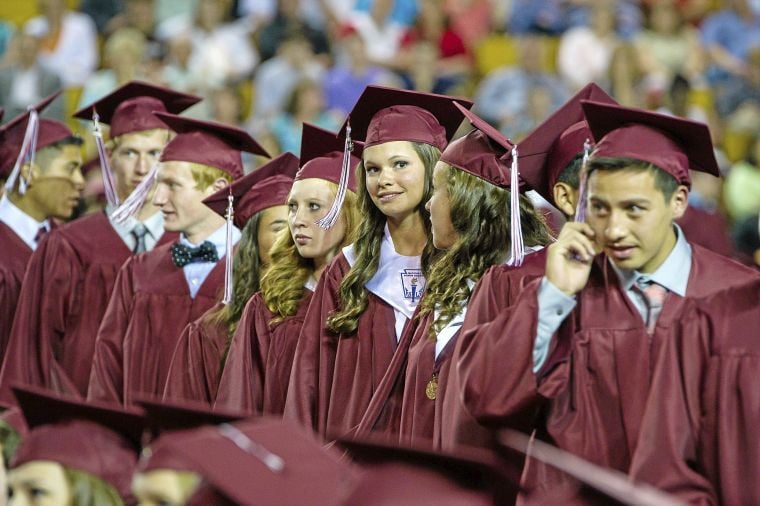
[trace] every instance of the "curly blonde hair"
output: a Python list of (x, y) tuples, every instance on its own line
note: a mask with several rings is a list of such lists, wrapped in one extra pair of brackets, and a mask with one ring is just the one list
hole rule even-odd
[[(377, 271), (379, 265), (380, 251), (387, 219), (371, 200), (366, 185), (366, 170), (363, 161), (358, 164), (356, 177), (358, 189), (358, 200), (360, 213), (364, 217), (354, 247), (356, 254), (356, 261), (344, 278), (339, 288), (340, 308), (327, 318), (327, 328), (334, 333), (351, 333), (356, 331), (359, 319), (368, 306), (368, 293), (365, 286)], [(440, 156), (440, 150), (430, 145), (422, 143), (410, 142), (425, 166), (425, 178), (422, 198), (416, 210), (421, 215), (427, 238), (427, 243), (423, 251), (421, 261), (423, 273), (427, 276), (427, 270), (436, 254), (433, 244), (428, 211), (424, 208), (432, 193), (432, 171)]]
[[(458, 237), (452, 246), (436, 259), (430, 269), (425, 294), (419, 305), (418, 319), (437, 310), (439, 314), (430, 329), (430, 334), (433, 338), (458, 314), (469, 299), (471, 291), (468, 281), (477, 282), (485, 271), (491, 266), (506, 261), (510, 251), (510, 191), (491, 184), (471, 174), (443, 163), (447, 183), (446, 190), (450, 200), (450, 214), (453, 227)], [(520, 213), (525, 245), (546, 245), (552, 240), (543, 216), (537, 212), (528, 198), (520, 194)]]
[[(313, 275), (315, 267), (312, 259), (305, 259), (299, 255), (289, 227), (279, 233), (271, 251), (271, 263), (261, 281), (261, 292), (268, 309), (275, 315), (270, 324), (274, 326), (296, 313), (304, 291), (304, 285), (309, 277)], [(342, 215), (345, 220), (345, 234), (338, 248), (342, 248), (355, 240), (355, 234), (361, 221), (361, 217), (357, 204), (357, 197), (355, 193), (349, 190), (346, 194), (345, 200), (341, 209)], [(334, 196), (338, 188), (334, 183), (328, 181)]]

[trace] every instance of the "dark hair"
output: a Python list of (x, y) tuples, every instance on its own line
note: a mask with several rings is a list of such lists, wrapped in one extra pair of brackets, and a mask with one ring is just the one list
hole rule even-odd
[(617, 171), (628, 170), (638, 172), (649, 171), (654, 175), (655, 181), (655, 188), (662, 193), (666, 201), (670, 199), (679, 185), (678, 181), (674, 177), (652, 163), (636, 159), (620, 157), (603, 157), (589, 160), (588, 165), (588, 173), (589, 177), (595, 170)]
[(573, 188), (578, 189), (580, 185), (580, 173), (584, 153), (580, 152), (570, 161), (560, 173), (556, 182), (561, 182), (567, 184)]
[(62, 149), (67, 146), (74, 146), (79, 147), (83, 145), (83, 139), (76, 135), (72, 135), (40, 149), (35, 154), (35, 159), (39, 167), (43, 170), (47, 169), (50, 162), (58, 153)]

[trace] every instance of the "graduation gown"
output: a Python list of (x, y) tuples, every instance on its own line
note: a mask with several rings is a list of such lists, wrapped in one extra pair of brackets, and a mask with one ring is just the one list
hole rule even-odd
[(661, 353), (644, 419), (638, 446), (631, 468), (631, 477), (650, 483), (692, 504), (760, 504), (760, 487), (756, 484), (760, 471), (760, 388), (756, 377), (760, 367), (760, 308), (760, 277), (754, 275), (744, 286), (729, 288), (707, 298), (696, 301), (674, 329), (672, 337)]
[(231, 343), (229, 351), (220, 382), (215, 407), (228, 411), (281, 416), (283, 412), (297, 343), (312, 296), (313, 292), (305, 288), (296, 313), (272, 327), (270, 323), (274, 315), (268, 309), (260, 292), (254, 295), (246, 305), (244, 312)]
[(191, 298), (183, 270), (172, 263), (169, 244), (164, 244), (149, 252), (130, 258), (119, 271), (113, 292), (98, 332), (88, 392), (88, 399), (120, 402), (130, 406), (136, 394), (161, 396), (165, 387), (169, 364), (181, 332), (188, 323), (197, 319), (217, 302), (224, 280), (224, 258), (219, 260), (202, 284), (195, 298)]
[(218, 302), (201, 317), (185, 326), (180, 336), (170, 362), (168, 374), (163, 396), (164, 400), (171, 401), (191, 400), (205, 403), (211, 406), (215, 400), (221, 372), (221, 364), (229, 336), (227, 324), (209, 321), (208, 316), (216, 312), (222, 307), (222, 303)]
[[(647, 334), (643, 320), (620, 286), (616, 274), (603, 254), (595, 260), (587, 285), (577, 296), (577, 306), (560, 327), (554, 338), (553, 349), (541, 370), (534, 375), (532, 356), (538, 316), (537, 292), (541, 281), (535, 280), (526, 286), (513, 306), (505, 310), (492, 322), (476, 326), (460, 334), (458, 356), (462, 399), (470, 414), (483, 424), (509, 426), (531, 419), (540, 411), (541, 416), (535, 423), (539, 436), (596, 464), (627, 472), (637, 443), (656, 358), (672, 327), (679, 319), (686, 300), (692, 297), (703, 297), (723, 287), (741, 284), (749, 271), (738, 263), (693, 244), (692, 261), (685, 299), (669, 292), (652, 336)], [(560, 478), (541, 474), (547, 470), (534, 466), (528, 481), (550, 487)], [(511, 367), (502, 365), (508, 359)]]
[(325, 324), (328, 316), (340, 306), (339, 287), (350, 266), (342, 252), (333, 261), (321, 277), (306, 314), (296, 349), (284, 413), (285, 418), (295, 420), (315, 430), (323, 437), (336, 437), (351, 432), (361, 420), (392, 359), (397, 344), (394, 309), (385, 301), (372, 293), (368, 293), (368, 307), (359, 318), (357, 331), (350, 334), (335, 334), (326, 329)]
[(731, 238), (729, 234), (730, 227), (723, 216), (719, 212), (711, 213), (693, 206), (689, 206), (686, 211), (683, 217), (675, 222), (683, 229), (685, 236), (690, 243), (696, 244), (728, 257), (734, 257), (735, 253)]
[(0, 361), (4, 358), (10, 337), (13, 321), (17, 306), (27, 264), (32, 254), (32, 249), (6, 224), (0, 221), (0, 245), (2, 245), (2, 259), (0, 263)]
[[(7, 359), (0, 377), (0, 401), (15, 402), (9, 384), (16, 382), (45, 387), (64, 394), (86, 397), (94, 349), (95, 339), (112, 291), (119, 268), (132, 254), (109, 221), (105, 213), (98, 212), (74, 221), (52, 232), (40, 244), (29, 262), (28, 273), (20, 297)], [(177, 234), (164, 232), (158, 244), (175, 241)]]

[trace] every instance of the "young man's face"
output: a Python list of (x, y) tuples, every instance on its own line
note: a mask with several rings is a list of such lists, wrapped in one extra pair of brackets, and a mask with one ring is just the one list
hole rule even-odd
[(588, 208), (587, 221), (596, 234), (596, 243), (619, 268), (647, 273), (654, 272), (665, 260), (674, 246), (676, 239), (672, 221), (682, 216), (685, 210), (688, 191), (685, 186), (679, 186), (667, 202), (662, 192), (655, 185), (655, 175), (652, 171), (629, 170), (597, 170), (591, 173), (588, 182)]
[(215, 191), (214, 185), (210, 186), (204, 190), (199, 189), (197, 184), (192, 175), (189, 162), (179, 161), (164, 162), (158, 176), (158, 182), (153, 199), (154, 205), (159, 206), (164, 217), (164, 227), (167, 231), (182, 232), (189, 236), (199, 229), (203, 229), (206, 223), (218, 215), (201, 202)]
[(41, 217), (47, 218), (70, 219), (77, 205), (85, 184), (81, 169), (82, 163), (81, 148), (77, 145), (64, 145), (45, 157), (35, 169), (28, 190), (29, 200), (33, 202)]
[(116, 145), (110, 153), (110, 162), (111, 168), (116, 178), (117, 192), (121, 200), (125, 199), (143, 179), (158, 160), (165, 145), (169, 138), (168, 130), (157, 129), (144, 132), (137, 132), (125, 134), (119, 137)]

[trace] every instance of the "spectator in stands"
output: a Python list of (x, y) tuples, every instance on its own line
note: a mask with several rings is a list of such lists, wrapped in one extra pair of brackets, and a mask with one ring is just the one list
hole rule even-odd
[(347, 18), (347, 22), (356, 29), (364, 41), (368, 57), (373, 62), (390, 66), (394, 66), (396, 58), (404, 40), (410, 29), (414, 25), (418, 12), (417, 2), (413, 0), (357, 0), (356, 5)]
[(760, 213), (760, 134), (756, 133), (751, 143), (751, 147), (747, 156), (732, 167), (726, 179), (724, 187), (724, 197), (726, 208), (731, 218), (735, 221), (739, 221), (750, 215)]
[(69, 10), (66, 0), (39, 0), (39, 4), (41, 15), (30, 20), (24, 26), (23, 32), (41, 39), (40, 62), (43, 68), (57, 75), (65, 87), (75, 87), (82, 86), (95, 70), (98, 62), (97, 31), (94, 23), (90, 17), (85, 14)]
[(279, 0), (274, 17), (258, 32), (258, 48), (263, 61), (275, 56), (278, 47), (289, 33), (299, 32), (309, 41), (313, 52), (317, 55), (327, 56), (331, 50), (326, 34), (320, 29), (316, 27), (304, 16), (299, 8), (299, 0)]
[(708, 78), (711, 84), (720, 87), (730, 76), (747, 76), (747, 59), (750, 48), (760, 40), (760, 14), (754, 12), (748, 0), (725, 0), (725, 8), (706, 18), (701, 28), (701, 37), (702, 43), (706, 50), (711, 65), (708, 70)]
[(567, 27), (586, 26), (590, 25), (591, 13), (594, 6), (601, 3), (606, 3), (613, 6), (616, 14), (616, 27), (618, 35), (625, 40), (631, 40), (640, 30), (642, 25), (643, 17), (642, 13), (641, 0), (565, 0), (562, 12), (562, 14), (567, 23)]

